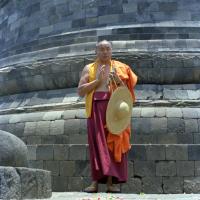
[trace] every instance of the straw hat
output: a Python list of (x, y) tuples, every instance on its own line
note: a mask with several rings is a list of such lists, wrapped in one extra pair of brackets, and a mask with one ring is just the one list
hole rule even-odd
[(131, 118), (132, 108), (133, 102), (132, 97), (128, 88), (123, 86), (124, 87), (119, 87), (113, 92), (109, 101), (108, 104), (106, 112), (106, 122), (108, 130), (113, 134), (119, 135), (123, 130), (125, 130), (130, 123)]

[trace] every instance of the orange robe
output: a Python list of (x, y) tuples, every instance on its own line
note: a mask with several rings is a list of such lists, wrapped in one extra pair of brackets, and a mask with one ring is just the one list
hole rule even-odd
[[(121, 134), (117, 135), (111, 134), (113, 133), (108, 133), (107, 140), (107, 144), (110, 151), (113, 152), (114, 157), (116, 162), (121, 162), (121, 158), (122, 154), (127, 152), (131, 147), (130, 142), (131, 131), (130, 124)], [(117, 74), (120, 78), (127, 86), (132, 96), (133, 100), (133, 102), (135, 101), (135, 97), (133, 89), (135, 86), (137, 82), (137, 77), (132, 71), (129, 66), (125, 64), (115, 60), (111, 60), (111, 70), (114, 66), (115, 67)], [(87, 117), (91, 117), (92, 100), (94, 92), (95, 91), (93, 91), (86, 95), (86, 113)], [(96, 75), (97, 67), (98, 63), (96, 62), (89, 65), (89, 82), (90, 82), (96, 79)]]
[[(108, 134), (107, 139), (107, 144), (110, 151), (113, 152), (114, 156), (116, 162), (121, 162), (121, 158), (122, 154), (127, 152), (131, 147), (130, 143), (131, 129), (130, 124), (121, 134), (117, 135), (115, 135), (111, 133)], [(133, 102), (135, 101), (135, 97), (133, 89), (137, 82), (137, 77), (132, 71), (128, 65), (127, 67), (127, 65), (117, 61), (115, 61), (114, 64), (115, 65), (117, 74), (120, 78), (127, 86), (132, 96), (133, 100)]]

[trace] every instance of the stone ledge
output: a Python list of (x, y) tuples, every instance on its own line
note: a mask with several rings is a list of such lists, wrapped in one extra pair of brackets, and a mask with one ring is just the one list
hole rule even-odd
[[(127, 183), (122, 185), (121, 188), (122, 193), (167, 193), (200, 193), (199, 187), (200, 178), (199, 174), (200, 158), (199, 154), (200, 150), (200, 145), (161, 145), (141, 144), (139, 145), (133, 145), (128, 155), (128, 176), (129, 178)], [(27, 146), (31, 150), (36, 147), (36, 153), (35, 158), (29, 161), (33, 167), (39, 166), (42, 168), (52, 171), (53, 191), (81, 191), (91, 182), (90, 173), (90, 169), (88, 153), (88, 145), (79, 144), (81, 145), (37, 145)], [(54, 155), (51, 160), (47, 160), (45, 156), (42, 158), (41, 156), (37, 157), (37, 155), (44, 154), (44, 148), (46, 148), (54, 148)], [(105, 187), (100, 187), (100, 191), (104, 191)], [(45, 149), (46, 153), (48, 153), (47, 149)]]
[[(181, 55), (189, 53), (199, 53), (199, 43), (200, 43), (198, 39), (186, 39), (188, 40), (180, 39), (169, 39), (161, 40), (163, 39), (145, 40), (118, 40), (118, 38), (115, 40), (110, 37), (110, 40), (113, 44), (113, 56), (117, 58), (120, 53), (126, 55), (130, 55), (138, 57), (137, 54), (143, 54), (150, 55), (151, 53), (158, 54), (164, 53), (169, 54), (173, 54)], [(58, 46), (39, 50), (33, 50), (29, 52), (25, 51), (15, 55), (11, 55), (0, 59), (0, 68), (2, 68), (13, 65), (25, 63), (26, 64), (35, 62), (39, 60), (43, 60), (59, 58), (65, 58), (68, 60), (77, 58), (81, 59), (86, 57), (94, 59), (95, 57), (95, 48), (96, 42), (90, 42), (92, 41), (84, 43), (67, 45)]]
[[(87, 131), (85, 109), (82, 109), (70, 109), (54, 110), (43, 112), (20, 113), (0, 115), (0, 129), (7, 131), (19, 137), (27, 144), (62, 144), (66, 143), (67, 144), (71, 143), (76, 144), (87, 144)], [(134, 106), (131, 121), (131, 127), (133, 135), (131, 138), (131, 142), (136, 143), (151, 143), (155, 144), (157, 143), (164, 144), (168, 143), (172, 144), (176, 143), (181, 144), (198, 144), (200, 141), (200, 107), (157, 107), (159, 106), (148, 107)]]
[[(68, 54), (64, 54), (59, 57), (54, 56), (49, 59), (40, 60), (39, 58), (34, 59), (33, 55), (30, 59), (24, 55), (20, 58), (16, 58), (18, 63), (13, 63), (9, 65), (9, 63), (2, 64), (0, 68), (0, 83), (2, 87), (0, 89), (0, 95), (16, 94), (37, 91), (52, 90), (77, 87), (80, 77), (80, 73), (85, 65), (93, 60), (94, 55), (90, 54), (84, 53), (80, 57), (75, 55), (70, 57)], [(199, 84), (200, 69), (199, 68), (200, 59), (199, 52), (189, 52), (185, 53), (181, 51), (183, 53), (177, 52), (162, 52), (158, 51), (154, 52), (146, 51), (148, 52), (135, 52), (123, 50), (114, 53), (113, 58), (128, 64), (138, 77), (138, 84), (156, 84), (160, 85), (167, 84), (189, 84), (193, 83)], [(181, 92), (176, 94), (181, 98)], [(189, 96), (195, 96), (194, 92)], [(41, 51), (39, 55), (44, 55)], [(10, 59), (9, 62), (13, 60)], [(166, 95), (168, 94), (166, 90)], [(46, 100), (44, 96), (44, 101)]]
[[(77, 88), (71, 88), (67, 89), (47, 90), (37, 92), (33, 92), (17, 94), (8, 96), (0, 96), (0, 115), (7, 114), (21, 113), (30, 112), (37, 112), (53, 110), (76, 109), (84, 107), (84, 99), (79, 97), (77, 93)], [(154, 106), (163, 107), (200, 107), (200, 84), (190, 84), (168, 85), (142, 84), (138, 84), (135, 89), (136, 101), (134, 106), (139, 107), (139, 106), (146, 107)]]
[(0, 188), (0, 199), (35, 199), (50, 198), (52, 194), (51, 185), (51, 173), (48, 171), (43, 170), (39, 169), (35, 169), (18, 167), (17, 168), (11, 167), (0, 167), (0, 181), (1, 179)]
[(8, 49), (4, 48), (5, 50), (0, 53), (1, 58), (15, 55), (27, 52), (28, 51), (40, 50), (48, 48), (52, 48), (63, 45), (75, 45), (87, 44), (87, 42), (95, 42), (104, 39), (117, 41), (119, 37), (127, 40), (162, 40), (160, 39), (167, 40), (171, 39), (178, 40), (176, 39), (184, 40), (184, 46), (186, 46), (186, 40), (199, 39), (199, 35), (198, 33), (200, 29), (198, 25), (194, 26), (185, 24), (185, 26), (181, 26), (182, 24), (178, 25), (178, 24), (174, 25), (173, 22), (167, 26), (156, 24), (144, 24), (132, 26), (131, 25), (117, 26), (112, 26), (101, 29), (102, 28), (90, 29), (86, 29), (79, 31), (69, 32), (64, 34), (50, 35), (48, 37), (38, 38), (29, 42), (26, 41), (22, 44), (16, 44), (15, 46)]
[[(85, 108), (85, 104), (82, 100), (81, 102), (77, 101), (78, 102), (64, 103), (60, 103), (41, 105), (29, 106), (25, 106), (16, 108), (0, 109), (0, 115), (16, 114), (25, 113), (42, 112), (46, 111), (47, 112), (52, 110), (53, 111), (72, 110), (77, 109), (81, 109)], [(182, 108), (184, 107), (199, 108), (200, 106), (200, 100), (136, 100), (135, 104), (134, 102), (134, 107), (178, 107)]]

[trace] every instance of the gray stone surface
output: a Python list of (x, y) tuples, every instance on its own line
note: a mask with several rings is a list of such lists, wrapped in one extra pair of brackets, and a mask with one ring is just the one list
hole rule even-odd
[(199, 186), (200, 182), (199, 177), (186, 177), (184, 180), (184, 191), (186, 191), (186, 193), (200, 193)]
[(155, 168), (156, 166), (154, 161), (135, 161), (134, 164), (134, 175), (136, 176), (145, 177), (149, 176), (147, 177), (152, 177), (152, 176), (154, 177), (156, 172), (156, 168)]
[(69, 156), (69, 147), (67, 146), (61, 145), (58, 145), (54, 146), (54, 160), (68, 160)]
[(180, 108), (176, 108), (170, 109), (169, 107), (166, 111), (166, 114), (167, 118), (174, 117), (182, 118), (182, 109)]
[(7, 132), (0, 130), (0, 139), (1, 137), (0, 146), (0, 165), (3, 166), (22, 167), (26, 167), (28, 166), (28, 162), (27, 153), (28, 153), (27, 148), (23, 141), (18, 138), (15, 136)]
[(34, 197), (37, 193), (38, 186), (37, 185), (36, 175), (36, 171), (35, 169), (31, 169), (23, 168), (18, 171), (18, 172), (20, 176), (21, 180), (21, 195), (25, 198), (29, 198)]
[(121, 187), (121, 190), (125, 192), (123, 193), (130, 193), (131, 190), (132, 192), (133, 193), (140, 193), (141, 190), (142, 192), (142, 183), (140, 179), (138, 178), (130, 178), (127, 184), (123, 184)]
[(36, 127), (35, 131), (36, 133), (34, 134), (39, 135), (49, 135), (50, 133), (50, 121), (39, 121), (36, 123)]
[(193, 133), (198, 133), (199, 132), (198, 123), (197, 119), (187, 119), (189, 120), (185, 120), (185, 132), (188, 132), (189, 131)]
[(141, 114), (142, 117), (154, 117), (155, 116), (155, 112), (154, 108), (149, 108), (145, 109), (142, 109)]
[[(192, 186), (192, 180), (197, 180), (199, 176), (199, 164), (198, 157), (191, 157), (191, 151), (195, 151), (197, 156), (198, 154), (199, 144), (193, 145), (183, 144), (175, 145), (165, 144), (161, 145), (153, 144), (138, 144), (140, 145), (133, 144), (129, 154), (128, 160), (129, 164), (128, 180), (126, 184), (121, 185), (122, 192), (131, 193), (152, 193), (153, 191), (156, 193), (193, 193), (191, 192), (198, 193), (197, 184), (198, 186), (198, 180)], [(90, 167), (88, 153), (88, 145), (78, 144), (80, 145), (53, 144), (55, 145), (48, 145), (48, 149), (53, 149), (54, 157), (49, 160), (47, 159), (48, 155), (43, 158), (38, 153), (36, 159), (33, 155), (29, 162), (34, 167), (41, 167), (49, 170), (52, 172), (53, 186), (53, 191), (80, 191), (90, 183), (91, 172)], [(44, 150), (46, 145), (32, 145), (28, 148), (30, 152), (35, 151), (33, 147), (35, 147), (37, 152), (42, 151), (42, 146), (44, 146)], [(104, 192), (106, 188), (102, 187), (100, 191)], [(77, 187), (76, 184), (80, 184)]]
[(167, 124), (168, 132), (171, 133), (180, 133), (178, 134), (183, 133), (185, 132), (185, 124), (183, 119), (181, 118), (169, 117), (167, 120)]
[(36, 178), (38, 187), (38, 191), (37, 192), (38, 198), (50, 198), (52, 194), (52, 185), (51, 176), (51, 172), (37, 169), (36, 172)]
[(164, 193), (172, 194), (183, 193), (183, 177), (164, 177), (163, 180), (163, 185)]
[(147, 176), (142, 179), (143, 185), (143, 190), (145, 194), (159, 194), (163, 193), (162, 182), (162, 178), (160, 177), (149, 177)]
[(156, 134), (154, 133), (159, 134), (166, 134), (168, 132), (167, 123), (167, 118), (151, 118), (150, 123), (151, 123), (151, 127), (149, 131), (150, 134)]
[(0, 199), (21, 199), (21, 186), (20, 182), (21, 182), (19, 174), (16, 172), (15, 168), (11, 167), (0, 167)]
[(176, 176), (176, 163), (173, 161), (161, 161), (157, 163), (156, 166), (156, 176), (169, 176), (171, 177)]
[(68, 184), (68, 191), (81, 191), (83, 187), (83, 177), (79, 177), (81, 176), (77, 177), (69, 177), (69, 182), (72, 184)]
[(70, 147), (69, 160), (75, 160), (73, 159), (78, 160), (85, 160), (86, 158), (86, 146), (80, 145), (70, 145)]
[(50, 135), (63, 135), (64, 133), (64, 120), (56, 120), (52, 122), (51, 121), (50, 128)]
[(147, 147), (146, 145), (146, 150), (147, 160), (165, 160), (166, 156), (165, 158), (166, 155), (165, 148), (163, 145), (148, 145)]
[(186, 145), (170, 145), (168, 146), (167, 144), (166, 149), (166, 159), (169, 160), (188, 160), (188, 146)]
[(195, 161), (195, 176), (199, 176), (200, 172), (200, 161)]
[(31, 160), (36, 160), (36, 146), (34, 145), (29, 145), (27, 146), (28, 150), (28, 159)]
[(39, 160), (53, 160), (53, 145), (39, 145), (36, 150), (36, 159)]
[[(168, 107), (163, 101), (163, 106), (153, 107), (152, 109), (151, 105), (145, 106), (141, 106), (135, 105), (133, 108), (131, 123), (132, 132), (131, 143), (136, 144), (144, 143), (161, 144), (195, 144), (199, 143), (199, 107), (194, 107), (190, 108), (184, 107)], [(49, 108), (45, 111), (35, 113), (35, 112), (26, 113), (26, 112), (19, 114), (19, 123), (9, 123), (17, 114), (0, 115), (7, 119), (7, 120), (0, 124), (0, 129), (11, 132), (13, 134), (19, 137), (27, 144), (87, 144), (87, 121), (85, 117), (85, 108), (79, 108), (83, 105), (83, 101), (81, 105), (77, 104), (79, 109), (75, 107), (65, 111), (59, 111), (59, 114), (55, 118), (51, 120), (47, 118), (40, 118), (43, 116), (52, 116), (53, 113), (58, 113), (58, 112), (49, 111)], [(62, 110), (66, 108), (61, 104), (56, 108)], [(183, 112), (188, 113), (188, 117), (181, 115)], [(145, 86), (140, 85), (141, 88)], [(144, 105), (148, 103), (145, 101)], [(152, 88), (154, 86), (148, 86)], [(21, 119), (24, 122), (20, 122)], [(73, 105), (73, 103), (69, 105)]]
[(35, 135), (36, 134), (36, 130), (37, 122), (26, 122), (25, 125), (24, 131), (24, 135)]
[(188, 148), (188, 160), (194, 160), (199, 161), (200, 159), (200, 153), (199, 155), (200, 150), (200, 146), (193, 145), (189, 145)]
[(15, 167), (2, 167), (1, 165), (0, 170), (0, 199), (32, 199), (50, 198), (52, 194), (51, 185), (51, 173), (48, 171), (36, 169), (33, 169), (21, 167), (13, 168)]
[[(21, 94), (11, 95), (9, 101), (10, 103), (5, 104), (8, 100), (8, 96), (0, 96), (0, 113), (4, 114), (6, 113), (13, 114), (9, 119), (5, 116), (0, 116), (1, 121), (0, 122), (1, 124), (9, 122), (12, 123), (21, 123), (27, 121), (43, 121), (58, 120), (61, 118), (67, 119), (71, 119), (75, 117), (80, 118), (86, 118), (85, 114), (82, 109), (78, 111), (70, 110), (66, 110), (52, 111), (48, 109), (59, 108), (57, 109), (66, 108), (79, 108), (84, 106), (84, 99), (79, 98), (77, 92), (77, 88), (69, 88), (71, 89), (66, 89), (46, 90), (38, 92), (25, 93)], [(137, 117), (141, 116), (148, 117), (154, 116), (161, 117), (175, 117), (179, 118), (183, 116), (185, 118), (198, 118), (199, 114), (198, 107), (196, 111), (194, 111), (193, 108), (187, 108), (181, 109), (181, 106), (191, 105), (195, 106), (199, 106), (200, 92), (199, 94), (199, 98), (194, 98), (190, 96), (185, 99), (173, 96), (176, 92), (175, 88), (179, 88), (182, 92), (186, 94), (190, 91), (197, 92), (198, 90), (199, 84), (164, 85), (144, 84), (138, 84), (135, 89), (136, 97), (136, 105), (149, 106), (148, 110), (142, 110), (141, 107), (136, 107), (133, 111), (132, 115)], [(39, 95), (43, 96), (49, 100), (44, 102), (39, 101), (34, 97)], [(38, 111), (33, 114), (22, 114), (25, 112), (29, 112), (31, 111)], [(14, 107), (11, 105), (18, 103), (18, 107)], [(49, 112), (43, 114), (43, 111), (48, 110)], [(174, 107), (172, 110), (171, 105), (179, 107), (178, 108)], [(150, 107), (158, 104), (159, 107)], [(166, 110), (166, 106), (170, 106), (168, 110)], [(151, 97), (146, 94), (151, 93)], [(63, 100), (63, 96), (65, 96), (65, 100)], [(166, 96), (166, 90), (168, 94)], [(186, 87), (188, 89), (183, 89)], [(31, 104), (29, 103), (31, 100)]]
[(53, 191), (58, 192), (62, 192), (66, 190), (68, 183), (68, 178), (61, 176), (53, 176), (52, 179), (52, 185)]
[(193, 173), (195, 173), (194, 166), (194, 161), (179, 161), (176, 163), (177, 167), (177, 176), (192, 176), (196, 175)]
[[(2, 86), (0, 89), (0, 94), (3, 95), (20, 93), (31, 92), (41, 90), (51, 90), (77, 87), (80, 75), (80, 71), (82, 71), (84, 65), (94, 60), (94, 56), (89, 56), (87, 61), (82, 58), (82, 56), (85, 52), (78, 58), (78, 52), (74, 51), (72, 56), (76, 55), (77, 59), (72, 59), (68, 54), (68, 57), (54, 58), (53, 54), (48, 60), (47, 58), (42, 61), (38, 61), (30, 60), (28, 65), (22, 58), (17, 58), (22, 62), (16, 66), (13, 62), (13, 66), (9, 62), (8, 66), (1, 67), (1, 59), (0, 62), (0, 82)], [(144, 54), (134, 52), (134, 56), (131, 52), (117, 53), (123, 50), (121, 49), (116, 49), (113, 53), (113, 58), (129, 64), (133, 70), (139, 77), (139, 84), (178, 84), (199, 83), (198, 78), (200, 73), (198, 67), (194, 67), (195, 63), (195, 57), (199, 55), (186, 53), (183, 55), (179, 53), (171, 53), (171, 57), (175, 57), (174, 59), (178, 62), (183, 63), (185, 59), (190, 59), (191, 63), (186, 67), (175, 64), (172, 68), (167, 67), (166, 61), (169, 55), (165, 53), (153, 54), (149, 52), (143, 53)], [(23, 103), (30, 106), (35, 102), (42, 104), (50, 103), (49, 98), (53, 98), (55, 101), (60, 99), (67, 103), (67, 99), (65, 93), (53, 95), (50, 96), (38, 93), (37, 95), (31, 95), (27, 102), (17, 98), (20, 95), (13, 96), (16, 100), (13, 104), (11, 99), (7, 99), (11, 101), (8, 101), (1, 106), (8, 106), (15, 108)], [(164, 98), (169, 99), (178, 99), (182, 100), (187, 99), (199, 99), (199, 91), (179, 89), (172, 90), (164, 89)], [(162, 93), (151, 90), (140, 91), (136, 92), (139, 97), (142, 96), (142, 98), (153, 99), (155, 95), (157, 99), (162, 98)], [(161, 64), (152, 61), (157, 59), (161, 59), (163, 63)], [(56, 65), (59, 71), (52, 70), (52, 65)], [(72, 69), (68, 70), (68, 65), (74, 66)], [(92, 43), (91, 48), (95, 49), (95, 43)], [(156, 46), (153, 51), (157, 51)], [(141, 40), (142, 44), (146, 42)], [(39, 55), (45, 55), (44, 52)], [(12, 74), (17, 74), (16, 76), (12, 76)], [(42, 71), (43, 75), (39, 75)], [(79, 49), (84, 47), (79, 46)], [(34, 61), (34, 64), (29, 64)], [(150, 63), (147, 67), (147, 62)], [(14, 87), (16, 84), (18, 88)], [(153, 62), (153, 66), (151, 66)]]
[(76, 171), (75, 162), (73, 161), (62, 161), (60, 165), (60, 175), (63, 176), (68, 177), (75, 176), (75, 169)]

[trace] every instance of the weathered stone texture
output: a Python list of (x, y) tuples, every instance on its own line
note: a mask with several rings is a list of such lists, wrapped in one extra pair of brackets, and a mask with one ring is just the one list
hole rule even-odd
[[(199, 161), (193, 160), (188, 160), (188, 155), (190, 151), (190, 145), (187, 144), (183, 145), (157, 145), (141, 144), (139, 145), (132, 145), (131, 151), (129, 153), (128, 163), (129, 175), (128, 182), (121, 185), (122, 192), (133, 193), (138, 193), (142, 192), (147, 193), (170, 193), (198, 193), (197, 184), (198, 186), (199, 166)], [(31, 166), (39, 166), (49, 170), (52, 172), (53, 187), (53, 191), (80, 191), (90, 183), (91, 171), (89, 162), (88, 151), (88, 145), (77, 145), (55, 144), (53, 145), (48, 145), (50, 149), (53, 149), (54, 153), (54, 157), (52, 160), (42, 159), (40, 155), (36, 155), (37, 157), (30, 160)], [(41, 149), (41, 145), (35, 146), (36, 150)], [(29, 151), (32, 151), (34, 145), (30, 145)], [(194, 149), (199, 147), (199, 145), (192, 145)], [(105, 191), (106, 188), (102, 187), (100, 191)], [(67, 156), (70, 151), (71, 156), (67, 158)], [(62, 156), (58, 156), (59, 152), (61, 152)], [(39, 159), (44, 163), (38, 163)], [(195, 183), (192, 183), (193, 179)]]
[(32, 199), (50, 198), (52, 193), (51, 186), (51, 173), (48, 171), (36, 169), (24, 168), (20, 167), (16, 168), (12, 167), (2, 167), (1, 165), (0, 170), (0, 199)]
[(28, 165), (27, 152), (28, 154), (27, 148), (23, 141), (18, 138), (15, 136), (7, 132), (0, 130), (0, 139), (1, 137), (0, 144), (0, 166), (4, 166), (21, 167), (27, 167)]

